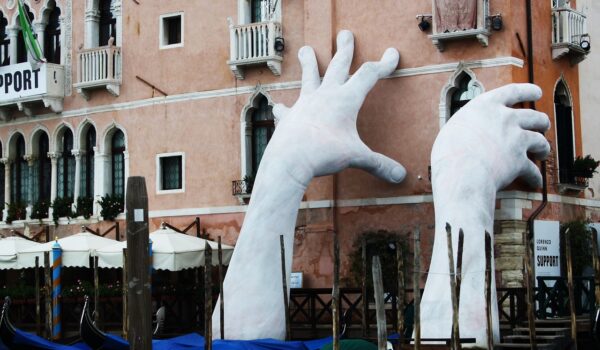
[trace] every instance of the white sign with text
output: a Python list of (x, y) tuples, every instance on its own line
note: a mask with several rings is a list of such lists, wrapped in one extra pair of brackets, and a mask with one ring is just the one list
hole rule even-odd
[(47, 67), (44, 63), (34, 70), (29, 62), (23, 63), (0, 67), (0, 101), (8, 101), (31, 96), (39, 95), (47, 93), (46, 74)]
[[(537, 277), (543, 277), (548, 276), (553, 277), (557, 277), (561, 275), (560, 252), (560, 223), (557, 221), (546, 221), (536, 220), (534, 223), (534, 266), (537, 286)], [(552, 283), (547, 283), (548, 287), (554, 284)]]

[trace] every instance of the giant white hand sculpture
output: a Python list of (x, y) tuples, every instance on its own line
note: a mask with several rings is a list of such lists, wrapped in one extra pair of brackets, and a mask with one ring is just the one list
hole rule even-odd
[[(366, 63), (348, 80), (354, 48), (354, 40), (350, 31), (341, 31), (337, 38), (337, 52), (331, 62), (321, 84), (314, 50), (309, 47), (303, 47), (298, 54), (302, 69), (302, 86), (299, 99), (291, 109), (280, 105), (275, 106), (274, 113), (279, 121), (262, 159), (256, 178), (250, 203), (224, 282), (225, 318), (224, 324), (225, 338), (232, 339), (285, 338), (285, 324), (281, 274), (279, 235), (283, 234), (286, 248), (286, 270), (289, 274), (291, 270), (294, 230), (297, 214), (303, 193), (313, 177), (332, 174), (349, 167), (364, 169), (385, 180), (397, 183), (405, 178), (405, 169), (397, 162), (381, 154), (372, 151), (361, 141), (356, 126), (358, 112), (366, 96), (378, 80), (392, 73), (398, 64), (399, 54), (395, 49), (387, 49), (380, 61)], [(213, 335), (219, 336), (219, 308), (213, 315)]]
[[(460, 337), (476, 338), (477, 346), (486, 347), (486, 320), (484, 290), (485, 250), (485, 231), (492, 233), (493, 228), (496, 193), (519, 177), (523, 178), (533, 187), (541, 187), (542, 179), (538, 168), (528, 157), (528, 153), (537, 159), (545, 159), (551, 148), (543, 135), (536, 131), (546, 131), (550, 125), (546, 114), (527, 109), (511, 109), (512, 105), (521, 102), (538, 100), (543, 93), (537, 86), (529, 84), (512, 84), (482, 94), (463, 107), (441, 130), (434, 144), (431, 157), (432, 171), (432, 182), (436, 220), (435, 238), (431, 263), (421, 304), (422, 338), (449, 338), (451, 333), (452, 315), (447, 248), (446, 222), (452, 226), (453, 249), (456, 261), (459, 228), (465, 230), (459, 310)], [(492, 307), (495, 338), (499, 336), (498, 310), (495, 302)], [(493, 281), (492, 286), (492, 300), (496, 300), (495, 285)]]

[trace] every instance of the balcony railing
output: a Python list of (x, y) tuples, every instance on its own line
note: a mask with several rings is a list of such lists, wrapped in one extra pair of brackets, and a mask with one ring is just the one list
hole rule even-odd
[(6, 120), (16, 110), (22, 111), (26, 116), (33, 116), (35, 109), (41, 107), (49, 108), (54, 112), (58, 113), (63, 111), (64, 85), (64, 67), (61, 65), (47, 63), (36, 66), (26, 62), (25, 63), (13, 64), (0, 67), (0, 76), (4, 77), (0, 81), (0, 120)]
[(558, 186), (561, 193), (572, 192), (580, 192), (586, 189), (589, 185), (589, 178), (582, 176), (582, 174), (570, 168), (560, 168), (559, 171), (559, 182)]
[(78, 91), (87, 99), (89, 98), (88, 93), (88, 89), (105, 88), (114, 96), (118, 96), (121, 83), (122, 67), (121, 48), (109, 45), (101, 47), (86, 49), (80, 51), (78, 55), (78, 79), (75, 85)]
[(582, 37), (587, 35), (587, 20), (586, 15), (570, 8), (561, 7), (552, 9), (553, 24), (552, 43), (553, 59), (558, 59), (568, 54), (575, 54), (575, 56), (582, 56), (580, 60), (584, 58), (587, 53), (580, 45)]
[(275, 39), (282, 36), (282, 28), (280, 22), (270, 21), (256, 23), (237, 25), (229, 24), (230, 32), (230, 59), (228, 63), (232, 71), (239, 80), (244, 78), (243, 66), (266, 64), (273, 73), (278, 76), (281, 74), (281, 67), (282, 57), (281, 53), (275, 50)]

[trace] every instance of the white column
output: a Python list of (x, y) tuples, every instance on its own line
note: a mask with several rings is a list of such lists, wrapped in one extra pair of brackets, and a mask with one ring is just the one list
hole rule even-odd
[[(57, 162), (58, 154), (53, 152), (48, 152), (48, 157), (50, 158), (51, 162), (51, 187), (50, 202), (53, 203), (57, 196), (57, 181), (58, 175)], [(49, 209), (49, 217), (52, 217), (53, 208), (51, 206)]]
[(11, 187), (10, 188), (11, 180), (11, 163), (12, 163), (9, 159), (5, 158), (4, 158), (0, 161), (4, 164), (5, 168), (5, 190), (4, 197), (5, 207), (2, 216), (2, 221), (6, 221), (6, 219), (8, 212), (8, 205), (10, 204), (11, 200), (11, 191), (10, 193)]
[(109, 175), (107, 180), (106, 173), (108, 169), (107, 162), (108, 156), (100, 153), (97, 147), (94, 147), (94, 210), (93, 212), (94, 216), (98, 216), (100, 212), (100, 207), (98, 203), (101, 197), (105, 195), (110, 184), (106, 183), (111, 180)]
[[(99, 42), (99, 23), (100, 15), (98, 9), (87, 9), (85, 13), (85, 37), (84, 42), (85, 48), (90, 48), (97, 47)], [(90, 3), (94, 3), (91, 0)]]
[(15, 26), (7, 26), (6, 29), (7, 32), (10, 40), (9, 47), (10, 64), (12, 65), (17, 63), (17, 39), (19, 34), (20, 28), (21, 27)]
[(74, 210), (76, 209), (77, 201), (80, 195), (81, 187), (80, 189), (81, 175), (81, 152), (78, 150), (73, 150), (71, 151), (75, 159), (75, 172), (74, 195), (72, 209)]
[(111, 6), (111, 11), (113, 16), (116, 20), (116, 36), (115, 38), (116, 42), (115, 46), (119, 46), (118, 47), (122, 46), (122, 34), (123, 30), (122, 19), (122, 7), (121, 0), (113, 0)]
[(35, 33), (37, 36), (37, 40), (40, 45), (40, 49), (41, 49), (43, 55), (45, 55), (45, 44), (44, 46), (45, 40), (45, 28), (46, 30), (47, 23), (41, 22), (35, 22), (37, 23), (33, 23), (33, 29)]
[(28, 169), (28, 182), (27, 186), (28, 190), (27, 202), (26, 213), (26, 220), (30, 220), (32, 211), (33, 201), (33, 182), (34, 171), (33, 171), (35, 159), (32, 155), (25, 155), (23, 159), (27, 161)]

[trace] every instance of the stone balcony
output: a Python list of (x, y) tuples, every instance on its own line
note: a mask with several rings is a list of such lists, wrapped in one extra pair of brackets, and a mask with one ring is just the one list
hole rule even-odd
[(108, 46), (87, 49), (81, 50), (78, 54), (78, 59), (77, 66), (78, 74), (77, 81), (74, 85), (78, 93), (82, 95), (86, 100), (89, 99), (89, 91), (95, 89), (105, 89), (114, 96), (119, 96), (122, 79), (122, 63), (121, 48), (109, 44)]
[(244, 71), (247, 67), (265, 65), (277, 76), (281, 75), (281, 65), (283, 58), (282, 53), (276, 50), (275, 42), (282, 37), (282, 27), (280, 23), (275, 21), (269, 21), (238, 25), (234, 25), (229, 18), (230, 38), (230, 58), (227, 63), (237, 79), (244, 79)]
[(63, 111), (64, 87), (64, 67), (60, 65), (47, 63), (39, 65), (39, 67), (33, 67), (31, 63), (27, 62), (0, 67), (0, 119), (4, 121), (11, 117), (14, 112), (18, 110), (28, 116), (32, 116), (34, 108), (44, 107), (49, 108), (54, 112), (59, 113)]
[(552, 21), (553, 25), (552, 42), (552, 56), (554, 61), (568, 55), (573, 65), (583, 60), (589, 52), (589, 48), (586, 50), (582, 45), (582, 39), (586, 38), (588, 34), (587, 27), (587, 19), (586, 15), (570, 8), (562, 7), (552, 9)]

